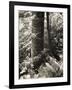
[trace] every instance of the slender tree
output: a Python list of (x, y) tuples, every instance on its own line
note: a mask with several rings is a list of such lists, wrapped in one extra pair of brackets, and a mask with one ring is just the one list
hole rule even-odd
[(51, 45), (50, 34), (50, 25), (49, 16), (49, 12), (46, 12), (47, 21), (47, 25), (48, 37), (48, 48), (51, 49)]

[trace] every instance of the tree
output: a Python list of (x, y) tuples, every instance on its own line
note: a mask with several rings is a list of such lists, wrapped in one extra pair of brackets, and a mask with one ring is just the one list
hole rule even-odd
[[(33, 61), (34, 63), (34, 57), (38, 55), (38, 53), (39, 55), (42, 50), (43, 50), (44, 46), (44, 12), (33, 12), (33, 16), (34, 16), (32, 20), (32, 48), (31, 53)], [(35, 62), (36, 62), (36, 61), (35, 60)], [(38, 61), (38, 63), (39, 63), (39, 62)]]
[(60, 53), (58, 52), (62, 52), (62, 51), (63, 47), (62, 49), (63, 43), (62, 44), (63, 37), (62, 33), (63, 35), (63, 20), (62, 13), (51, 13), (53, 12), (49, 13), (47, 11), (47, 26), (48, 34), (48, 38), (49, 48), (54, 57), (58, 60), (60, 60), (60, 58), (58, 54)]
[(44, 12), (33, 12), (32, 26), (32, 47), (31, 54), (33, 61), (34, 68), (38, 68), (41, 64), (42, 63), (42, 59), (38, 56), (40, 54), (44, 47)]

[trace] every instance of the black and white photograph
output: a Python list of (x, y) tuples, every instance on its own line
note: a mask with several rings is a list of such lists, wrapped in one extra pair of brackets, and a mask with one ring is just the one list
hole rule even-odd
[(18, 19), (19, 23), (19, 30), (18, 28), (19, 32), (19, 78), (21, 79), (38, 78), (42, 78), (59, 77), (63, 77), (63, 13), (61, 12), (40, 12), (24, 11), (19, 11), (19, 21)]
[[(44, 85), (48, 86), (57, 85), (61, 85), (65, 84), (65, 85), (69, 84), (69, 77), (70, 73), (69, 69), (70, 63), (70, 59), (68, 55), (69, 52), (68, 47), (69, 46), (68, 35), (70, 30), (69, 23), (70, 18), (69, 15), (70, 11), (68, 10), (70, 9), (69, 5), (57, 5), (57, 6), (54, 4), (42, 4), (40, 5), (39, 3), (35, 4), (36, 3), (31, 3), (11, 2), (10, 5), (10, 20), (11, 26), (10, 28), (13, 33), (13, 35), (11, 38), (13, 43), (13, 47), (12, 51), (14, 60), (12, 61), (12, 58), (10, 61), (10, 67), (12, 71), (10, 74), (11, 77), (11, 73), (13, 74), (12, 79), (10, 78), (10, 87), (25, 87), (30, 86), (28, 87), (35, 86), (46, 86)], [(12, 67), (11, 62), (13, 65)], [(12, 33), (9, 34), (12, 35)], [(12, 30), (13, 28), (13, 32)]]

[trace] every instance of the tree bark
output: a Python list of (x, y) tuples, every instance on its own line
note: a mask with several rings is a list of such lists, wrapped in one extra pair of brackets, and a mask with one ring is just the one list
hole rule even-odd
[(51, 13), (47, 12), (47, 24), (48, 36), (48, 46), (50, 50), (50, 51), (55, 58), (59, 61), (60, 60), (60, 56), (59, 58), (58, 54), (56, 50), (56, 46), (53, 46), (52, 39), (53, 39), (55, 38), (51, 38), (51, 33), (49, 32), (52, 32), (51, 27), (51, 25), (49, 25), (53, 22), (50, 22), (49, 14)]
[(50, 27), (49, 16), (49, 12), (46, 13), (47, 19), (47, 25), (48, 37), (48, 48), (51, 49), (51, 45), (50, 34)]
[(32, 52), (31, 50), (32, 59), (35, 55), (36, 56), (43, 50), (44, 42), (44, 12), (33, 12), (34, 16), (33, 20), (32, 21)]

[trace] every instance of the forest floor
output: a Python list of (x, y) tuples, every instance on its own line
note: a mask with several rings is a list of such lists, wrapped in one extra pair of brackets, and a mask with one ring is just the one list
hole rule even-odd
[[(40, 64), (39, 63), (40, 63), (39, 60), (37, 64), (36, 62), (36, 68), (34, 68), (33, 63), (33, 62), (32, 58), (27, 56), (26, 59), (27, 60), (25, 60), (21, 63), (19, 64), (20, 70), (20, 74), (19, 72), (20, 76), (19, 78), (21, 79), (25, 79), (36, 78), (43, 78), (56, 77), (62, 77), (63, 75), (63, 58), (61, 54), (60, 57), (60, 61), (57, 60), (53, 57), (49, 55), (48, 54), (45, 58), (46, 59), (43, 61), (46, 61)], [(39, 58), (37, 57), (36, 57), (37, 59)], [(37, 61), (36, 58), (35, 61)], [(37, 65), (39, 64), (39, 66)]]

